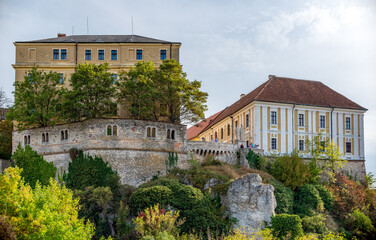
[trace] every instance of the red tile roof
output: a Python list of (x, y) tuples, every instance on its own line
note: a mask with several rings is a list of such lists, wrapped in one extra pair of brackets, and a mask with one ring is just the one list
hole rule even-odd
[(368, 110), (354, 102), (320, 82), (318, 81), (312, 81), (288, 78), (278, 77), (270, 75), (268, 80), (251, 92), (246, 95), (236, 102), (222, 111), (208, 124), (198, 132), (197, 128), (195, 132), (196, 135), (190, 135), (191, 138), (197, 136), (225, 118), (233, 114), (254, 101), (273, 102), (322, 107), (333, 108), (353, 109), (362, 110)]
[(215, 114), (195, 125), (189, 128), (188, 127), (187, 134), (187, 138), (188, 140), (192, 139), (200, 134), (201, 131), (217, 117), (222, 111), (219, 112)]

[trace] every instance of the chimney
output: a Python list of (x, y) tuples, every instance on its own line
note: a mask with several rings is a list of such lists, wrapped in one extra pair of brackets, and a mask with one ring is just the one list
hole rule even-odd
[(62, 37), (66, 37), (66, 34), (64, 33), (58, 33), (57, 36), (58, 38)]
[(240, 99), (244, 97), (245, 95), (246, 94), (241, 94), (240, 97)]

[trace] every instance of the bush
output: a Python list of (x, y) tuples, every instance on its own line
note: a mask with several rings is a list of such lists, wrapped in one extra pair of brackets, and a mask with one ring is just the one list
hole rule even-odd
[(162, 186), (152, 186), (154, 187), (145, 188), (141, 188), (135, 191), (132, 195), (130, 199), (130, 204), (132, 207), (132, 212), (137, 213), (142, 211), (149, 207), (156, 205), (154, 204), (159, 204), (163, 207), (166, 207), (170, 200), (172, 196), (172, 192), (168, 187)]
[(325, 209), (329, 210), (327, 211), (332, 211), (333, 209), (334, 198), (333, 197), (329, 190), (324, 187), (321, 185), (315, 185), (316, 190), (319, 192), (320, 197), (324, 204)]
[(302, 226), (305, 233), (315, 233), (322, 234), (326, 231), (325, 222), (326, 218), (321, 214), (317, 214), (311, 217), (307, 216), (303, 218), (302, 219)]
[(272, 184), (274, 188), (274, 195), (276, 199), (277, 205), (275, 212), (276, 214), (280, 214), (284, 213), (287, 214), (291, 214), (293, 213), (294, 195), (293, 191), (290, 188), (286, 187), (282, 184), (274, 180), (275, 181), (270, 181), (270, 184)]
[(299, 216), (295, 215), (284, 214), (280, 214), (271, 218), (272, 230), (273, 236), (278, 237), (276, 238), (282, 239), (287, 236), (291, 236), (292, 240), (303, 235), (302, 222), (302, 221)]
[(290, 155), (279, 156), (271, 167), (271, 174), (278, 180), (282, 182), (286, 186), (290, 186), (294, 191), (294, 189), (303, 185), (309, 181), (310, 177), (310, 171), (309, 167), (300, 157), (297, 152), (294, 152)]
[(251, 150), (249, 150), (248, 155), (247, 153), (246, 158), (248, 162), (250, 168), (256, 169), (260, 169), (261, 165), (260, 157), (255, 153)]
[(309, 216), (313, 216), (316, 210), (319, 210), (320, 204), (322, 204), (322, 201), (319, 194), (314, 185), (308, 184), (307, 184), (302, 187), (299, 190), (295, 196), (294, 202), (295, 208), (295, 213), (299, 215), (301, 217)]
[(20, 168), (6, 168), (4, 175), (0, 174), (0, 215), (4, 215), (11, 218), (11, 222), (18, 239), (91, 239), (94, 230), (91, 222), (84, 223), (83, 219), (78, 219), (78, 211), (79, 207), (77, 199), (73, 199), (73, 195), (71, 190), (60, 186), (54, 179), (50, 179), (50, 183), (42, 187), (38, 182), (33, 190), (29, 185), (25, 185), (21, 178)]
[(26, 145), (24, 150), (19, 144), (11, 158), (13, 167), (17, 166), (18, 168), (22, 168), (21, 176), (27, 184), (28, 183), (33, 189), (38, 181), (42, 185), (48, 185), (50, 178), (55, 178), (56, 174), (56, 167), (50, 162), (45, 161), (43, 157), (37, 154), (37, 152), (32, 150), (30, 146)]
[(10, 221), (7, 216), (1, 215), (0, 216), (0, 239), (12, 240), (16, 240), (16, 235), (14, 231), (13, 227), (10, 222)]
[(180, 227), (181, 231), (185, 233), (189, 233), (193, 231), (193, 229), (197, 232), (205, 232), (209, 229), (212, 231), (216, 231), (221, 234), (229, 230), (233, 223), (231, 220), (224, 215), (224, 210), (221, 206), (220, 202), (218, 198), (212, 198), (209, 196), (204, 194), (197, 188), (179, 183), (178, 181), (165, 178), (161, 178), (154, 181), (143, 184), (139, 189), (143, 188), (161, 185), (169, 188), (172, 192), (172, 196), (168, 202), (173, 208), (180, 211), (180, 215), (179, 219), (185, 219), (185, 222)]
[(346, 214), (352, 212), (357, 209), (361, 209), (366, 207), (366, 192), (364, 187), (358, 183), (356, 183), (348, 178), (349, 177), (339, 174), (338, 173), (335, 183), (330, 184), (330, 191), (334, 197), (333, 212), (338, 218), (343, 219)]
[(374, 239), (375, 235), (375, 228), (372, 224), (370, 218), (365, 215), (365, 214), (358, 210), (356, 210), (346, 216), (345, 220), (345, 224), (346, 228), (352, 232), (352, 236), (354, 236), (358, 239)]
[(89, 186), (100, 187), (104, 187), (109, 186), (113, 192), (119, 187), (119, 181), (120, 179), (117, 172), (113, 171), (108, 162), (104, 162), (102, 158), (97, 156), (93, 157), (89, 155), (84, 155), (83, 151), (80, 151), (77, 157), (70, 162), (68, 168), (68, 172), (65, 178), (66, 186), (72, 189), (85, 190), (85, 188)]

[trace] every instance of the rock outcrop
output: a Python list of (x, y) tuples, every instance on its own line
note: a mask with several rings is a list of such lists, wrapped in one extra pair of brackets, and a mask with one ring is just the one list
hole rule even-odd
[(231, 217), (236, 218), (238, 221), (235, 227), (244, 227), (247, 231), (251, 232), (260, 228), (264, 228), (264, 221), (269, 222), (271, 221), (271, 216), (274, 215), (274, 211), (276, 207), (276, 201), (274, 195), (274, 187), (271, 185), (263, 185), (261, 177), (255, 173), (245, 175), (242, 177), (233, 181), (230, 185), (226, 196), (222, 197), (222, 201)]

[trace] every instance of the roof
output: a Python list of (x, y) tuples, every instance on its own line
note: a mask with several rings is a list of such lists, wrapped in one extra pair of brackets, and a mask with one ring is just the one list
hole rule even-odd
[(175, 43), (178, 44), (182, 44), (179, 42), (171, 42), (152, 38), (135, 35), (70, 35), (72, 36), (59, 37), (43, 39), (38, 40), (26, 41), (16, 41), (16, 43), (77, 43), (132, 43), (164, 43), (171, 44)]
[(272, 102), (279, 103), (284, 103), (301, 105), (334, 108), (338, 108), (360, 110), (368, 110), (325, 85), (322, 82), (297, 79), (280, 77), (270, 75), (268, 80), (233, 104), (225, 109), (212, 121), (205, 127), (197, 135), (205, 131), (217, 123), (229, 116), (230, 116), (254, 101)]
[(201, 131), (217, 117), (222, 111), (219, 112), (202, 121), (197, 124), (193, 125), (192, 127), (188, 128), (187, 133), (187, 138), (188, 140), (192, 139), (200, 134)]

